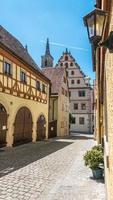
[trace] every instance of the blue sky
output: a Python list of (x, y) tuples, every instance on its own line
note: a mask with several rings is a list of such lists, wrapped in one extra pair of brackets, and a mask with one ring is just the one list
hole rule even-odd
[[(0, 2), (1, 9), (0, 14), (0, 24), (3, 26), (11, 33), (20, 40), (23, 45), (28, 45), (28, 50), (29, 52), (40, 67), (41, 59), (41, 55), (43, 55), (45, 51), (45, 44), (41, 41), (45, 41), (48, 36), (51, 43), (57, 43), (60, 45), (50, 45), (51, 49), (51, 53), (54, 58), (54, 63), (56, 63), (64, 50), (67, 46), (71, 52), (86, 75), (88, 75), (94, 78), (94, 74), (92, 71), (91, 48), (89, 43), (87, 34), (86, 29), (84, 26), (82, 17), (94, 9), (95, 0), (5, 0)], [(72, 47), (82, 48), (82, 50), (77, 49)], [(62, 43), (64, 46), (66, 47), (62, 47)]]

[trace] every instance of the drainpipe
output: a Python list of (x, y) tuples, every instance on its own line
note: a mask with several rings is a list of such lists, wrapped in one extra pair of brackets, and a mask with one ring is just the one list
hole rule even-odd
[(54, 113), (55, 101), (58, 99), (56, 98), (54, 99), (53, 100), (53, 108), (52, 117), (53, 122), (54, 120)]
[(97, 47), (96, 52), (96, 73), (97, 87), (97, 98), (98, 96), (97, 101), (97, 121), (96, 119), (97, 123), (97, 139), (99, 145), (101, 142), (101, 132), (100, 117), (100, 59), (98, 58), (99, 56), (99, 50)]

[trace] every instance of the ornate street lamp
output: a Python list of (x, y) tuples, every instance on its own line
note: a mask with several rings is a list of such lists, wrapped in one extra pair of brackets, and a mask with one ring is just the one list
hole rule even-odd
[(84, 19), (84, 23), (87, 28), (88, 34), (89, 39), (94, 48), (96, 48), (101, 40), (102, 40), (105, 27), (105, 26), (107, 19), (107, 12), (104, 11), (100, 9), (96, 9), (90, 13), (83, 18)]

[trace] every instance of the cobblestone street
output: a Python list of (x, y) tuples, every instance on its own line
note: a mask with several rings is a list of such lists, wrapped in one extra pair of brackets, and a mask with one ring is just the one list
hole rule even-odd
[(48, 141), (44, 141), (40, 142), (27, 144), (10, 149), (0, 150), (0, 200), (56, 200), (105, 200), (105, 192), (104, 185), (101, 181), (97, 181), (93, 180), (91, 170), (84, 166), (83, 156), (87, 149), (90, 149), (94, 144), (93, 140), (89, 137), (80, 135), (76, 136), (70, 136), (66, 138), (59, 139), (59, 138), (52, 139)]

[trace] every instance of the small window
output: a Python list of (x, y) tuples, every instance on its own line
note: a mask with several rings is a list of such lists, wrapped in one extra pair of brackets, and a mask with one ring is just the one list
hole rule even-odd
[(36, 81), (36, 89), (40, 91), (41, 89), (40, 85), (40, 81)]
[(68, 68), (68, 63), (65, 63), (66, 68)]
[(69, 97), (71, 97), (71, 91), (69, 91)]
[(45, 66), (47, 66), (47, 58), (45, 61)]
[(20, 78), (21, 82), (26, 83), (27, 83), (27, 80), (26, 73), (22, 71), (20, 73)]
[(86, 110), (86, 104), (82, 103), (84, 104), (81, 104), (81, 108), (82, 110)]
[(76, 123), (76, 119), (77, 118), (73, 117), (71, 119), (71, 124), (75, 124)]
[(84, 125), (84, 117), (80, 117), (79, 119), (79, 123), (80, 125)]
[(71, 61), (70, 66), (73, 66), (73, 63)]
[(71, 80), (71, 84), (74, 84), (74, 80)]
[(74, 110), (78, 110), (78, 104), (76, 103), (74, 103)]
[(80, 80), (78, 78), (77, 83), (78, 84), (80, 84)]
[(63, 66), (63, 63), (60, 63), (60, 66)]
[(65, 56), (65, 61), (68, 61), (68, 56)]
[(78, 91), (78, 96), (81, 97), (85, 97), (85, 91)]
[(4, 62), (4, 73), (8, 75), (12, 75), (11, 71), (12, 67), (10, 63), (6, 62)]
[(46, 93), (45, 89), (45, 85), (43, 83), (42, 86), (42, 92), (45, 93)]
[(74, 71), (71, 71), (71, 75), (74, 75)]

